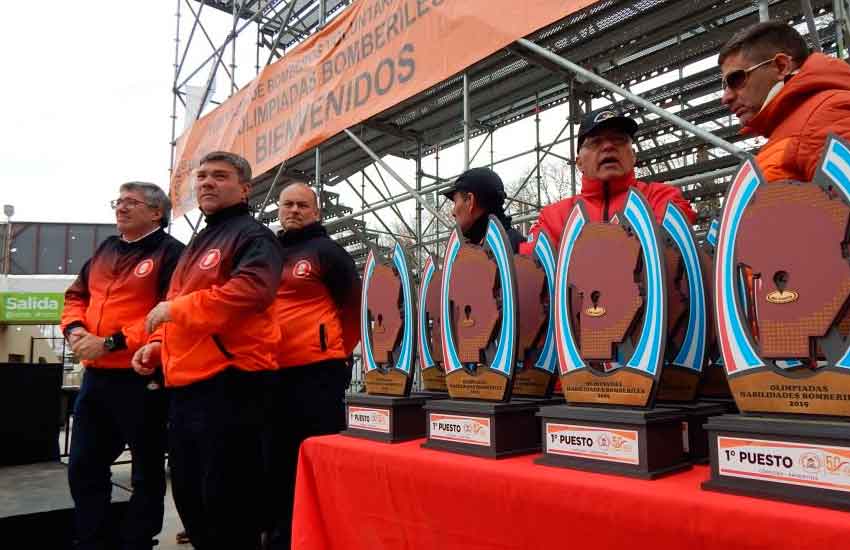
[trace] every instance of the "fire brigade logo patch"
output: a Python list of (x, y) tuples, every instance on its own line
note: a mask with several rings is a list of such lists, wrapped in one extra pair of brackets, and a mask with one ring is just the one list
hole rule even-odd
[(292, 273), (294, 277), (305, 278), (309, 276), (311, 272), (312, 268), (311, 263), (307, 260), (301, 260), (296, 263), (294, 267)]
[(153, 270), (153, 259), (145, 259), (137, 265), (134, 270), (134, 274), (138, 277), (142, 278), (150, 274)]
[(200, 269), (204, 270), (208, 270), (213, 268), (219, 264), (221, 257), (221, 251), (218, 249), (209, 249), (203, 256), (199, 264)]

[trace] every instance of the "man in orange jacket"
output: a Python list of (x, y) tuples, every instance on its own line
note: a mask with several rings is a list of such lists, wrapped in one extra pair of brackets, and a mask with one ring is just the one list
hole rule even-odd
[(718, 60), (723, 78), (722, 102), (735, 114), (743, 126), (742, 133), (767, 137), (768, 141), (757, 154), (756, 161), (768, 181), (786, 180), (811, 181), (829, 133), (834, 133), (850, 140), (850, 68), (846, 62), (820, 53), (810, 53), (805, 41), (796, 30), (783, 22), (771, 21), (756, 24), (737, 33), (721, 48)]
[(169, 457), (174, 501), (193, 546), (198, 550), (217, 549), (252, 549), (258, 544), (262, 524), (261, 495), (263, 462), (262, 448), (270, 373), (278, 368), (275, 359), (280, 333), (274, 314), (274, 300), (281, 276), (281, 249), (273, 233), (252, 217), (247, 202), (251, 176), (250, 164), (240, 156), (225, 152), (207, 153), (196, 172), (194, 189), (207, 224), (185, 249), (175, 269), (166, 299), (149, 312), (145, 324), (153, 336), (133, 357), (133, 367), (143, 375), (162, 362), (166, 385), (171, 389)]
[(633, 147), (633, 139), (639, 127), (633, 119), (621, 115), (610, 107), (603, 107), (586, 115), (582, 121), (578, 134), (578, 152), (575, 165), (582, 171), (581, 190), (579, 195), (566, 198), (543, 208), (529, 233), (528, 242), (521, 244), (520, 253), (532, 255), (538, 234), (544, 231), (556, 250), (566, 221), (577, 199), (582, 198), (591, 222), (608, 222), (614, 214), (623, 208), (629, 189), (636, 188), (645, 196), (658, 221), (663, 218), (667, 204), (672, 202), (681, 208), (692, 224), (696, 219), (696, 215), (678, 188), (656, 182), (647, 183), (636, 179), (634, 168), (636, 157)]
[(118, 199), (112, 201), (120, 236), (110, 237), (100, 244), (93, 257), (84, 264), (77, 278), (66, 292), (61, 327), (75, 354), (87, 367), (75, 406), (68, 475), (71, 494), (75, 504), (77, 549), (116, 549), (109, 517), (111, 465), (128, 445), (132, 454), (132, 494), (126, 519), (119, 534), (122, 549), (151, 549), (153, 539), (161, 530), (164, 510), (166, 425), (167, 401), (153, 370), (142, 378), (131, 367), (131, 357), (148, 339), (144, 324), (147, 311), (163, 298), (183, 245), (162, 230), (169, 221), (170, 201), (159, 187), (151, 183), (134, 182), (121, 185)]
[(300, 444), (307, 437), (338, 432), (345, 427), (344, 394), (351, 380), (351, 355), (359, 340), (360, 323), (359, 308), (361, 283), (352, 258), (343, 248), (330, 238), (321, 222), (316, 193), (304, 183), (296, 182), (284, 187), (279, 198), (279, 217), (283, 229), (277, 235), (283, 249), (283, 267), (275, 305), (277, 319), (282, 335), (277, 356), (279, 367), (274, 391), (273, 408), (267, 452), (268, 472), (273, 497), (268, 509), (272, 512), (271, 550), (289, 549), (297, 461)]

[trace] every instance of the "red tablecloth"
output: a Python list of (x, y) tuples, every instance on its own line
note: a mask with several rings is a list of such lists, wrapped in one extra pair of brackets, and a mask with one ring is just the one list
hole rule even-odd
[(393, 445), (339, 435), (308, 439), (302, 446), (298, 469), (292, 545), (295, 550), (343, 549), (386, 550), (421, 549), (541, 549), (546, 548), (672, 550), (721, 549), (798, 549), (837, 550), (850, 549), (850, 513), (700, 490), (700, 483), (708, 478), (708, 468), (703, 466), (651, 482), (533, 464), (534, 455), (501, 460), (491, 460), (420, 448), (421, 440)]

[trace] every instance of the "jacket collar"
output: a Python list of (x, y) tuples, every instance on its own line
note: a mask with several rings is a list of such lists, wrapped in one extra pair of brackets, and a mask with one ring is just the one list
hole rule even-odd
[(318, 221), (307, 225), (299, 229), (284, 230), (278, 231), (278, 237), (280, 242), (283, 246), (287, 246), (299, 243), (311, 239), (328, 235), (327, 229)]
[(210, 215), (205, 215), (205, 219), (207, 226), (212, 226), (217, 225), (237, 216), (239, 216), (250, 212), (250, 208), (248, 204), (243, 202), (220, 210)]
[(626, 191), (631, 187), (636, 186), (637, 180), (633, 171), (621, 177), (609, 180), (606, 182), (599, 179), (582, 176), (582, 186), (581, 195), (586, 198), (602, 200), (607, 192), (609, 198)]

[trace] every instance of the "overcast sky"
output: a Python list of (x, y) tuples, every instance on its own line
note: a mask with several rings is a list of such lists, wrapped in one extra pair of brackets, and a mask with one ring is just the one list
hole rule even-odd
[[(176, 1), (168, 0), (142, 2), (126, 0), (90, 0), (82, 10), (79, 4), (58, 0), (44, 2), (38, 18), (19, 25), (8, 25), (0, 35), (6, 85), (0, 88), (0, 103), (3, 107), (4, 132), (0, 134), (0, 203), (15, 205), (14, 221), (111, 222), (115, 219), (108, 205), (122, 182), (133, 180), (152, 181), (167, 189), (170, 157), (171, 113)], [(496, 132), (494, 154), (497, 159), (534, 146), (534, 120), (530, 118)], [(237, 83), (242, 86), (255, 76), (255, 32), (241, 34), (237, 47)], [(219, 44), (229, 30), (230, 16), (206, 7), (202, 20), (214, 43)], [(533, 154), (498, 166), (497, 170), (506, 182), (515, 181), (533, 168)], [(554, 109), (544, 113), (540, 136), (544, 143), (553, 139), (564, 122), (564, 109)], [(188, 56), (181, 80), (212, 51), (199, 31)], [(462, 146), (440, 154), (440, 176), (456, 175), (462, 168)], [(396, 161), (392, 166), (413, 184), (413, 162)], [(183, 2), (181, 38), (184, 46), (193, 18)], [(224, 101), (229, 91), (229, 81), (220, 74), (216, 99)], [(356, 211), (359, 200), (341, 185), (336, 188)], [(434, 156), (423, 161), (425, 172), (436, 172)], [(209, 72), (201, 70), (190, 84), (202, 85)], [(489, 145), (484, 147), (475, 165), (489, 160)], [(554, 147), (561, 156), (569, 156), (567, 143)], [(178, 107), (178, 136), (183, 130), (182, 107)], [(393, 194), (403, 191), (401, 186), (388, 179)], [(177, 228), (178, 238), (187, 229), (184, 221)], [(402, 211), (412, 211), (412, 202), (402, 206)], [(201, 4), (192, 0), (192, 8), (197, 10)], [(378, 196), (367, 192), (370, 202)]]

